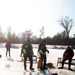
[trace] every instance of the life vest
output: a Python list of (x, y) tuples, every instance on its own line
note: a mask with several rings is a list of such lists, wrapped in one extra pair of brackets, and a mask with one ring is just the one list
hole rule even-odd
[(41, 45), (40, 49), (39, 50), (40, 54), (46, 54), (46, 49), (45, 45)]
[(23, 48), (23, 53), (26, 54), (26, 50), (24, 49)]
[(42, 54), (46, 54), (46, 52), (44, 52), (41, 50), (39, 50), (39, 53)]
[(23, 49), (23, 53), (26, 54), (26, 49), (28, 46), (29, 45), (25, 45), (25, 49)]
[(33, 51), (31, 45), (27, 45), (29, 44), (25, 45), (24, 49), (23, 50), (24, 55), (25, 54), (34, 52)]

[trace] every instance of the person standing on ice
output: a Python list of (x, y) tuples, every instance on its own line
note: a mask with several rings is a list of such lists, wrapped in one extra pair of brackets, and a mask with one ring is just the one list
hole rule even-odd
[(46, 66), (46, 61), (47, 57), (46, 56), (46, 52), (48, 52), (49, 54), (49, 52), (46, 47), (44, 38), (41, 43), (39, 45), (38, 52), (40, 53), (41, 65), (40, 69), (42, 70), (47, 69)]
[(9, 53), (9, 57), (11, 57), (10, 53), (11, 43), (8, 41), (5, 46), (6, 48), (6, 58), (7, 56), (8, 51)]
[(27, 56), (29, 58), (30, 64), (30, 70), (33, 71), (34, 71), (33, 64), (33, 50), (32, 46), (29, 39), (28, 41), (27, 39), (25, 46), (23, 48), (24, 62), (24, 70), (27, 70), (26, 64)]

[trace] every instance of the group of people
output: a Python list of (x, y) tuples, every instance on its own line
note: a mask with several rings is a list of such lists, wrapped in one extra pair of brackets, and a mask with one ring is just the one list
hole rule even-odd
[[(30, 40), (29, 40), (25, 41), (25, 42), (22, 46), (21, 52), (21, 56), (20, 54), (21, 57), (23, 52), (24, 60), (24, 67), (25, 71), (27, 68), (26, 64), (27, 56), (29, 58), (30, 64), (30, 70), (34, 71), (33, 64), (33, 56), (34, 54), (32, 44), (31, 46)], [(39, 44), (38, 51), (40, 53), (41, 63), (40, 69), (45, 70), (43, 69), (47, 69), (46, 66), (46, 52), (48, 52), (49, 54), (49, 52), (46, 47), (45, 42), (45, 40), (44, 40)]]
[[(33, 54), (34, 56), (33, 48), (30, 42), (30, 40), (26, 40), (23, 44), (21, 50), (21, 55), (20, 55), (21, 57), (23, 53), (24, 61), (24, 70), (27, 70), (27, 65), (26, 64), (27, 58), (29, 58), (30, 64), (30, 70), (33, 71), (34, 71), (33, 64)], [(42, 40), (38, 47), (38, 51), (40, 55), (41, 62), (41, 66), (39, 68), (42, 70), (47, 69), (46, 64), (47, 57), (46, 56), (46, 52), (49, 53), (49, 51), (47, 50), (45, 42), (47, 41), (43, 40)], [(70, 69), (71, 65), (71, 62), (74, 55), (74, 51), (73, 50), (69, 45), (63, 55), (62, 66), (61, 68), (65, 67), (64, 66), (64, 62), (67, 60), (69, 60), (69, 68), (68, 68), (70, 71), (71, 67)], [(5, 46), (6, 46), (6, 55), (7, 57), (7, 52), (9, 52), (9, 58), (10, 56), (10, 49), (11, 45), (9, 41)]]

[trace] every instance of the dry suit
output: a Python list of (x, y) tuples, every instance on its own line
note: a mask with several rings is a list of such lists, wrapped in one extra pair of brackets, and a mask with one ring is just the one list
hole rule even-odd
[(42, 62), (41, 61), (41, 65), (40, 69), (46, 69), (46, 61), (47, 57), (46, 56), (46, 52), (49, 52), (46, 47), (45, 44), (41, 43), (39, 46), (38, 52), (40, 53), (40, 58)]
[(30, 64), (30, 70), (34, 69), (32, 68), (33, 66), (33, 58), (32, 60), (33, 52), (32, 46), (29, 42), (29, 44), (25, 44), (23, 48), (24, 61), (24, 68), (26, 71), (26, 64), (27, 58), (29, 58)]

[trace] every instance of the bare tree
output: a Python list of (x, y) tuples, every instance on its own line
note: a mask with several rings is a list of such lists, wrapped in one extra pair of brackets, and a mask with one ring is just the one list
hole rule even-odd
[(31, 30), (27, 30), (26, 32), (25, 30), (25, 35), (26, 39), (30, 39), (32, 35), (33, 34)]
[(74, 23), (73, 19), (70, 19), (69, 16), (64, 16), (66, 17), (62, 17), (58, 22), (64, 29), (65, 35), (66, 33), (66, 38), (69, 38), (69, 35), (71, 30), (74, 25)]
[(3, 42), (4, 40), (4, 34), (3, 34), (1, 26), (0, 27), (0, 42)]
[(25, 40), (30, 39), (33, 33), (32, 33), (31, 29), (30, 29), (26, 30), (26, 31), (22, 33), (22, 39)]
[(7, 41), (11, 41), (12, 33), (10, 25), (7, 29)]
[(44, 27), (43, 25), (40, 31), (40, 38), (44, 38), (44, 34), (45, 32)]

